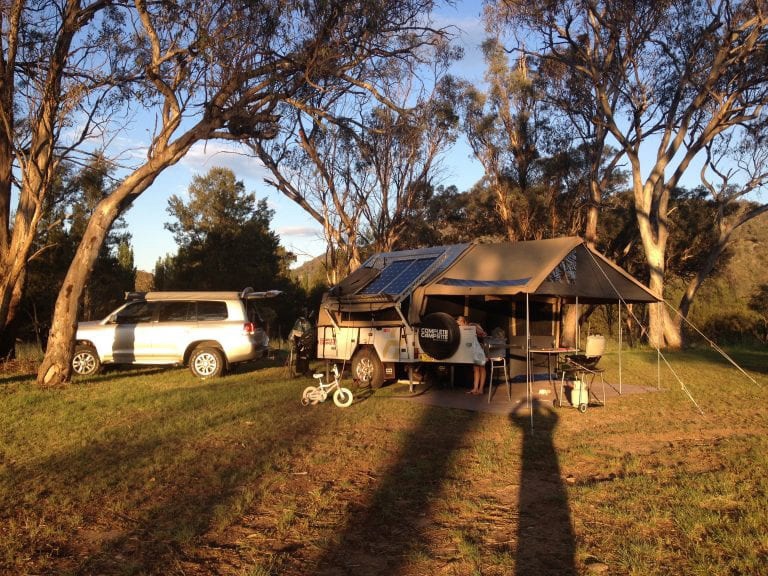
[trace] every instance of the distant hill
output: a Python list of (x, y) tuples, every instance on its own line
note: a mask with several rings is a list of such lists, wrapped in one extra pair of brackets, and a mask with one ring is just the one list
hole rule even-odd
[(768, 214), (763, 214), (761, 217), (754, 219), (739, 229), (733, 247), (734, 254), (723, 275), (733, 287), (735, 295), (739, 301), (747, 301), (758, 285), (768, 283)]
[(307, 291), (320, 284), (326, 285), (325, 260), (325, 256), (321, 255), (314, 258), (291, 270), (290, 273), (293, 278), (299, 282)]

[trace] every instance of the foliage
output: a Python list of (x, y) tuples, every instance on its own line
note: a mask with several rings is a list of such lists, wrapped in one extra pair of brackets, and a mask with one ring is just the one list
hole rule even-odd
[(173, 233), (178, 246), (178, 254), (161, 264), (162, 270), (156, 270), (157, 289), (235, 290), (248, 286), (261, 290), (269, 289), (277, 275), (287, 267), (279, 250), (279, 239), (269, 228), (273, 215), (264, 198), (256, 203), (254, 194), (245, 192), (243, 182), (235, 180), (235, 175), (230, 169), (213, 168), (204, 176), (195, 176), (188, 190), (188, 201), (174, 194), (168, 201), (167, 213), (173, 218), (165, 227)]
[(212, 167), (205, 176), (195, 175), (188, 189), (188, 202), (174, 194), (169, 198), (167, 212), (175, 219), (164, 226), (172, 233), (177, 244), (181, 247), (205, 243), (209, 236), (213, 234), (229, 235), (235, 233), (248, 221), (255, 220), (263, 224), (268, 224), (273, 214), (262, 207), (254, 211), (255, 194), (246, 193), (242, 181), (236, 181), (234, 172), (225, 168)]
[[(25, 295), (21, 302), (22, 315), (19, 321), (20, 336), (37, 341), (44, 351), (53, 312), (54, 295), (58, 292), (77, 245), (81, 241), (86, 222), (99, 200), (111, 191), (114, 168), (104, 157), (99, 155), (81, 169), (65, 164), (61, 166), (55, 193), (50, 197), (43, 216), (42, 225), (33, 245), (35, 252), (28, 266)], [(123, 301), (123, 293), (134, 289), (135, 270), (129, 233), (123, 220), (119, 219), (107, 236), (94, 265), (92, 281), (86, 286), (79, 319), (88, 320), (101, 318)]]
[(768, 320), (768, 284), (762, 284), (757, 287), (757, 289), (750, 298), (748, 305), (748, 307), (759, 315), (765, 320)]
[[(754, 315), (736, 312), (712, 314), (700, 329), (706, 335), (712, 335), (716, 337), (718, 343), (733, 345), (754, 345), (755, 342), (764, 341), (764, 331), (759, 324), (758, 318)], [(697, 334), (690, 334), (691, 341), (701, 341)]]
[(173, 233), (178, 245), (178, 254), (166, 257), (155, 266), (155, 286), (159, 290), (241, 290), (246, 287), (262, 290), (279, 289), (287, 293), (265, 306), (262, 315), (265, 320), (278, 319), (275, 333), (282, 327), (290, 326), (303, 305), (302, 290), (289, 278), (288, 267), (295, 257), (280, 246), (278, 236), (269, 229), (274, 214), (264, 198), (256, 202), (254, 193), (246, 193), (244, 186), (230, 169), (213, 167), (205, 176), (195, 176), (188, 190), (188, 200), (175, 195), (168, 200), (168, 213), (173, 219), (165, 226)]
[(279, 113), (291, 124), (272, 142), (253, 142), (253, 150), (273, 174), (267, 182), (295, 202), (322, 226), (327, 247), (328, 279), (333, 284), (361, 264), (364, 252), (388, 251), (399, 244), (411, 220), (417, 217), (439, 174), (439, 156), (457, 137), (458, 120), (453, 109), (452, 84), (440, 78), (444, 67), (457, 56), (443, 40), (430, 48), (429, 57), (436, 70), (431, 77), (432, 87), (411, 66), (391, 65), (385, 72), (387, 78), (380, 94), (363, 98), (359, 93), (335, 100), (319, 99), (313, 105), (326, 107), (326, 114), (322, 121), (300, 108), (282, 106)]
[(415, 248), (456, 243), (498, 241), (504, 239), (504, 227), (494, 207), (495, 199), (485, 182), (481, 181), (470, 190), (465, 192), (459, 192), (455, 186), (439, 187), (426, 198), (419, 214), (410, 218), (403, 234), (397, 245), (398, 249)]
[(756, 313), (760, 317), (762, 324), (762, 337), (764, 342), (768, 343), (768, 284), (765, 283), (758, 286), (756, 291), (752, 295), (749, 300), (748, 305), (749, 309)]

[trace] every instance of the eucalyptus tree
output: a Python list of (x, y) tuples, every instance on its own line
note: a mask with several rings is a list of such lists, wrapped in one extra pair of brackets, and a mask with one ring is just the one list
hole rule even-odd
[[(47, 352), (38, 372), (38, 383), (51, 386), (67, 382), (79, 300), (100, 247), (113, 221), (150, 187), (161, 172), (181, 159), (195, 143), (214, 138), (258, 141), (275, 137), (281, 118), (275, 114), (280, 102), (303, 108), (319, 92), (331, 100), (352, 89), (361, 94), (378, 92), (379, 80), (389, 61), (410, 62), (418, 51), (440, 39), (443, 34), (425, 24), (422, 15), (431, 11), (432, 0), (376, 0), (358, 3), (318, 0), (205, 0), (165, 1), (69, 0), (9, 1), (2, 4), (3, 55), (0, 61), (0, 238), (0, 329), (4, 330), (20, 294), (32, 243), (57, 164), (64, 158), (87, 155), (96, 141), (114, 152), (125, 129), (135, 124), (139, 112), (152, 119), (148, 130), (133, 147), (144, 151), (139, 157), (125, 148), (119, 184), (95, 207), (58, 296)], [(18, 199), (14, 220), (10, 225), (11, 201), (15, 194)], [(306, 108), (319, 115), (323, 110)]]
[[(609, 143), (617, 148), (630, 169), (636, 219), (648, 268), (650, 288), (660, 296), (664, 294), (667, 244), (670, 232), (668, 218), (670, 195), (717, 139), (761, 124), (763, 106), (768, 98), (768, 78), (765, 73), (768, 8), (763, 0), (683, 0), (664, 2), (636, 2), (628, 0), (573, 0), (565, 2), (530, 0), (497, 0), (489, 3), (496, 18), (506, 21), (517, 42), (509, 47), (547, 67), (566, 69), (566, 75), (582, 89), (587, 88), (596, 108), (591, 120), (596, 129), (607, 131)], [(679, 346), (682, 342), (679, 319), (672, 318), (662, 303), (650, 312), (650, 340), (657, 345)]]
[(457, 125), (450, 83), (443, 80), (445, 67), (459, 55), (447, 43), (446, 30), (439, 30), (429, 48), (420, 51), (418, 62), (391, 62), (383, 71), (382, 90), (364, 95), (356, 91), (340, 98), (319, 94), (312, 106), (326, 110), (323, 116), (306, 107), (283, 107), (285, 117), (291, 117), (292, 124), (271, 142), (253, 142), (253, 150), (272, 173), (265, 181), (295, 202), (322, 226), (328, 249), (326, 256), (329, 281), (333, 283), (361, 264), (366, 250), (387, 251), (396, 247), (414, 213), (423, 208), (425, 196), (440, 178), (440, 155), (455, 141)]
[(495, 206), (508, 240), (521, 240), (541, 238), (547, 228), (542, 225), (554, 201), (554, 194), (540, 186), (542, 146), (547, 123), (535, 80), (535, 73), (530, 71), (526, 57), (521, 57), (511, 66), (507, 54), (498, 37), (492, 37), (482, 45), (487, 68), (485, 76), (487, 91), (465, 83), (459, 100), (464, 133), (476, 158), (484, 168), (485, 178), (496, 200)]
[(321, 225), (326, 246), (325, 265), (328, 282), (334, 284), (362, 262), (359, 234), (362, 223), (364, 206), (371, 191), (371, 182), (365, 165), (360, 161), (351, 132), (343, 123), (321, 122), (296, 110), (291, 111), (286, 104), (287, 113), (293, 116), (295, 124), (274, 142), (253, 142), (251, 147), (272, 175), (264, 180), (294, 202)]
[[(33, 333), (40, 345), (45, 343), (51, 323), (55, 298), (92, 211), (102, 197), (109, 192), (113, 184), (110, 174), (113, 168), (99, 155), (82, 167), (65, 163), (60, 166), (55, 178), (56, 182), (51, 194), (47, 198), (39, 228), (34, 240), (27, 268), (25, 288), (16, 320), (22, 338)], [(86, 320), (102, 318), (122, 300), (123, 293), (134, 288), (135, 270), (127, 225), (122, 218), (115, 222), (101, 247), (94, 265), (94, 276), (84, 289), (81, 316)], [(16, 336), (15, 331), (10, 330), (2, 333)]]

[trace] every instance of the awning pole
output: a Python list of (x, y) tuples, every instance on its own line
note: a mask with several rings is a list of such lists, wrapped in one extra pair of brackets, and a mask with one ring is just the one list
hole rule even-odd
[[(660, 350), (661, 342), (656, 344), (657, 356), (657, 390), (661, 390), (661, 377), (660, 373), (661, 361), (661, 352)], [(657, 307), (658, 311), (658, 315), (661, 337), (663, 340), (664, 334), (663, 318), (661, 314), (661, 307), (660, 303)]]
[(661, 379), (660, 371), (661, 363), (661, 352), (659, 347), (656, 348), (657, 354), (657, 390), (661, 390), (661, 383), (660, 385)]
[(619, 394), (622, 395), (622, 359), (623, 337), (622, 305), (621, 298), (618, 301), (619, 312), (618, 316), (619, 326), (619, 388)]
[(531, 431), (534, 426), (533, 421), (532, 389), (531, 378), (531, 368), (530, 345), (531, 342), (529, 320), (529, 295), (526, 291), (526, 355), (527, 377), (527, 401), (530, 413)]
[(575, 299), (576, 315), (577, 326), (576, 337), (576, 348), (581, 351), (580, 338), (580, 318), (579, 301), (578, 294)]

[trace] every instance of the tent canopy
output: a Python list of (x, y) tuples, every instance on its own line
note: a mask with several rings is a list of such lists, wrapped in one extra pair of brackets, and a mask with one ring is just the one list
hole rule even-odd
[(381, 309), (392, 306), (410, 296), (409, 320), (417, 323), (430, 296), (513, 296), (525, 294), (588, 303), (614, 302), (620, 299), (628, 303), (659, 302), (658, 297), (628, 273), (591, 248), (580, 237), (563, 237), (544, 240), (482, 244), (459, 245), (377, 254), (363, 264), (369, 271), (356, 271), (352, 282), (344, 281), (326, 295), (325, 304), (340, 310), (361, 310), (368, 307)]

